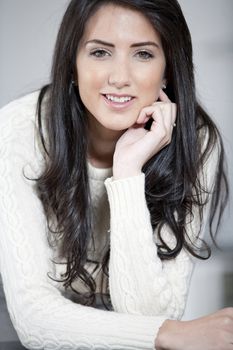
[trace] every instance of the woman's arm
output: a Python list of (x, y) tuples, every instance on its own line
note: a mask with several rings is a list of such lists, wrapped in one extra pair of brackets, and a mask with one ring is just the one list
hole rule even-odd
[[(107, 179), (106, 184), (111, 212), (111, 244), (110, 267), (110, 289), (113, 305), (116, 311), (138, 314), (151, 315), (167, 315), (167, 317), (176, 319), (182, 316), (186, 301), (193, 266), (193, 262), (189, 254), (183, 249), (176, 258), (168, 261), (161, 261), (157, 254), (157, 249), (155, 244), (157, 232), (153, 232), (145, 197), (145, 174), (137, 174), (150, 154), (155, 153), (170, 141), (172, 129), (171, 124), (174, 120), (174, 110), (173, 106), (164, 94), (160, 96), (164, 101), (147, 108), (150, 114), (154, 113), (155, 124), (150, 132), (136, 126), (128, 130), (117, 143), (114, 157), (113, 172), (113, 179)], [(213, 150), (205, 165), (200, 179), (205, 189), (212, 190), (219, 157), (217, 145)], [(187, 220), (187, 233), (194, 242), (198, 234), (202, 235), (205, 228), (205, 223), (208, 217), (209, 205), (207, 204), (205, 208), (202, 222), (200, 222), (198, 213), (194, 213), (194, 220)], [(162, 237), (171, 248), (176, 244), (170, 229), (165, 224), (162, 230)], [(139, 160), (134, 158), (138, 156)]]
[[(233, 308), (224, 309), (210, 315), (190, 321), (168, 320), (172, 318), (179, 318), (182, 314), (185, 305), (192, 265), (189, 255), (183, 250), (177, 258), (171, 261), (161, 262), (157, 256), (150, 223), (149, 215), (146, 206), (144, 192), (144, 182), (143, 175), (113, 181), (109, 178), (106, 182), (111, 210), (111, 248), (110, 271), (110, 288), (112, 301), (115, 309), (124, 312), (139, 314), (166, 314), (168, 318), (162, 325), (155, 340), (155, 350), (233, 350)], [(208, 190), (212, 189), (215, 179), (216, 170), (218, 166), (219, 150), (217, 143), (204, 165), (201, 180), (202, 185)], [(196, 213), (195, 219), (186, 228), (191, 239), (195, 240), (200, 228), (200, 222)], [(163, 237), (171, 247), (174, 243), (171, 233), (164, 226)], [(207, 204), (204, 210), (203, 220), (200, 235), (202, 236), (208, 216), (209, 204)]]
[[(116, 181), (106, 180), (106, 184), (111, 208), (110, 257), (109, 278), (111, 299), (115, 310), (126, 313), (150, 315), (165, 315), (169, 318), (181, 318), (184, 309), (193, 265), (191, 258), (184, 250), (179, 254), (177, 258), (170, 261), (162, 262), (158, 256), (150, 220), (149, 212), (147, 208), (144, 191), (144, 175), (137, 176)], [(166, 230), (167, 242), (170, 237)]]
[(166, 320), (160, 329), (155, 342), (155, 346), (156, 350), (233, 350), (233, 308), (226, 308), (207, 316), (190, 321), (180, 321)]
[(39, 151), (35, 134), (35, 105), (38, 94), (33, 94), (11, 104), (0, 111), (0, 261), (1, 271), (8, 309), (14, 326), (23, 345), (30, 349), (109, 349), (153, 349), (155, 337), (159, 328), (164, 321), (165, 317), (156, 317), (138, 316), (98, 310), (76, 304), (64, 298), (47, 275), (54, 268), (51, 261), (52, 253), (48, 245), (46, 234), (47, 226), (41, 203), (35, 192), (35, 182), (26, 179), (23, 172), (28, 176), (38, 175), (43, 167), (43, 159)]

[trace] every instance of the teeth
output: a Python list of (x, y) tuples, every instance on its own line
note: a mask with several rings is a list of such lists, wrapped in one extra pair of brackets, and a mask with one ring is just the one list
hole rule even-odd
[(122, 97), (118, 97), (110, 95), (106, 95), (107, 99), (112, 101), (115, 102), (122, 103), (130, 101), (132, 98), (133, 97), (128, 96)]

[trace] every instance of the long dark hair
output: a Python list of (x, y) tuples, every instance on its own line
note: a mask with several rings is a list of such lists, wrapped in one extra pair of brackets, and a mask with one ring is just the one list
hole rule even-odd
[[(199, 182), (199, 175), (206, 159), (217, 144), (219, 149), (219, 161), (213, 193), (210, 198), (211, 202), (209, 228), (212, 238), (217, 230), (228, 195), (228, 188), (224, 168), (224, 152), (221, 138), (215, 125), (196, 99), (192, 55), (192, 47), (190, 33), (177, 0), (71, 0), (63, 19), (58, 35), (54, 55), (51, 79), (51, 84), (41, 89), (38, 102), (38, 119), (40, 135), (46, 156), (45, 169), (37, 181), (37, 190), (45, 211), (51, 236), (59, 239), (60, 255), (66, 259), (67, 267), (63, 282), (65, 287), (72, 286), (72, 282), (78, 278), (84, 281), (90, 292), (87, 302), (92, 303), (95, 290), (95, 281), (85, 268), (87, 260), (87, 246), (92, 237), (91, 212), (91, 205), (87, 165), (87, 121), (85, 117), (85, 108), (80, 98), (78, 88), (71, 83), (76, 76), (76, 56), (78, 47), (88, 20), (102, 5), (111, 3), (137, 10), (144, 14), (160, 35), (166, 58), (167, 95), (177, 104), (177, 124), (170, 144), (164, 148), (144, 165), (143, 169), (146, 179), (146, 198), (151, 217), (152, 228), (158, 228), (158, 254), (161, 259), (174, 259), (184, 247), (195, 257), (206, 258), (210, 256), (210, 249), (206, 244), (205, 255), (190, 241), (185, 228), (187, 215), (194, 216), (194, 208), (198, 208), (199, 216), (202, 221), (203, 209), (209, 198), (208, 192)], [(176, 243), (173, 248), (169, 247), (163, 239), (161, 232), (165, 224), (172, 230)], [(102, 263), (103, 270), (107, 270), (109, 255), (109, 249)], [(204, 138), (206, 143), (203, 149)]]

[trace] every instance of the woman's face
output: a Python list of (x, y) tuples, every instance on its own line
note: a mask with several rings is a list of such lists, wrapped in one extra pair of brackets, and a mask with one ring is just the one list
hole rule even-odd
[(82, 40), (78, 49), (77, 58), (77, 82), (81, 99), (86, 108), (90, 121), (104, 128), (118, 131), (127, 129), (135, 123), (140, 112), (143, 107), (150, 105), (158, 99), (160, 89), (164, 82), (164, 75), (166, 62), (159, 34), (154, 29), (146, 17), (139, 12), (112, 4), (103, 6), (88, 20)]

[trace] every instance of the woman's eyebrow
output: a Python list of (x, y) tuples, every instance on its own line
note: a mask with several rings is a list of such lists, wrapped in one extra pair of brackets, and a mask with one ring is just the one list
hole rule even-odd
[[(147, 41), (145, 42), (141, 42), (132, 44), (130, 47), (134, 47), (149, 46), (155, 46), (156, 48), (160, 48), (160, 46), (155, 42), (151, 41)], [(111, 43), (101, 40), (97, 39), (92, 39), (94, 40), (90, 40), (85, 43), (85, 45), (87, 45), (91, 43), (98, 44), (111, 47), (115, 47), (115, 45)]]
[(114, 47), (115, 47), (115, 45), (111, 43), (106, 42), (102, 40), (96, 39), (92, 39), (94, 40), (90, 40), (85, 43), (85, 45), (88, 45), (90, 43), (100, 44), (105, 46)]
[(158, 43), (150, 41), (146, 41), (148, 42), (141, 42), (133, 44), (130, 46), (133, 47), (148, 46), (155, 46), (156, 48), (160, 48), (160, 45), (159, 47)]

